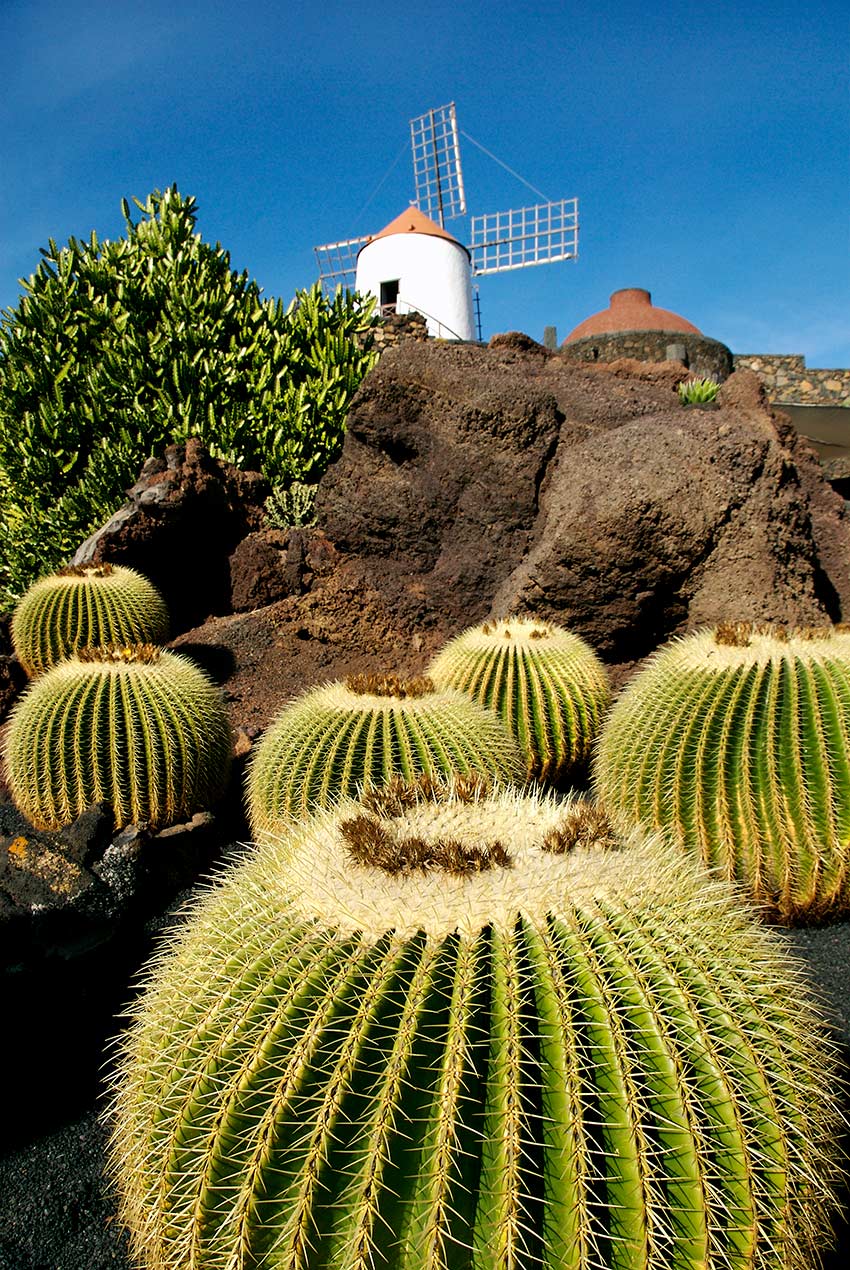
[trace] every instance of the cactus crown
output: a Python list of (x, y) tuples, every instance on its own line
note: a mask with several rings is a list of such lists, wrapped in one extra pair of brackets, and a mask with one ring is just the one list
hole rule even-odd
[(392, 674), (366, 673), (349, 676), (344, 682), (349, 691), (358, 696), (366, 696), (387, 697), (401, 699), (416, 699), (435, 692), (433, 681), (425, 676), (406, 680)]
[(97, 564), (63, 566), (55, 572), (54, 576), (59, 577), (82, 578), (99, 578), (112, 576), (115, 567), (109, 562), (102, 562)]
[(718, 624), (711, 633), (717, 645), (722, 646), (747, 648), (762, 641), (779, 643), (812, 642), (827, 642), (837, 634), (846, 634), (850, 629), (850, 624), (842, 623), (831, 626), (809, 627), (791, 627), (774, 623), (730, 622)]
[(41, 673), (81, 648), (108, 645), (127, 645), (139, 642), (163, 643), (167, 638), (169, 623), (167, 608), (159, 592), (147, 579), (132, 569), (105, 563), (96, 565), (68, 566), (34, 584), (22, 598), (13, 615), (12, 638), (19, 659), (30, 677)]
[(289, 846), (281, 863), (281, 885), (303, 918), (377, 939), (390, 928), (407, 938), (421, 928), (438, 939), (457, 929), (475, 934), (489, 924), (510, 928), (519, 910), (541, 917), (550, 908), (636, 886), (635, 876), (645, 867), (646, 848), (619, 852), (625, 840), (637, 844), (637, 838), (615, 834), (606, 816), (584, 800), (565, 801), (466, 782), (425, 780), (370, 793), (365, 804), (349, 801), (319, 814), (300, 831), (287, 833)]
[(676, 640), (658, 652), (624, 690), (603, 729), (593, 766), (597, 796), (619, 823), (663, 830), (683, 847), (697, 852), (708, 867), (742, 886), (769, 916), (784, 921), (815, 921), (850, 906), (850, 631), (846, 626), (796, 628), (755, 623), (729, 623)]
[(159, 646), (147, 643), (137, 643), (126, 645), (109, 644), (81, 648), (76, 651), (75, 658), (80, 663), (95, 663), (103, 665), (154, 665), (161, 662), (164, 650)]
[(453, 640), (433, 660), (428, 671), (438, 685), (456, 688), (496, 713), (517, 740), (526, 759), (528, 777), (561, 782), (589, 757), (590, 749), (610, 697), (607, 673), (591, 648), (577, 636), (553, 624), (522, 617), (513, 617), (469, 629)]

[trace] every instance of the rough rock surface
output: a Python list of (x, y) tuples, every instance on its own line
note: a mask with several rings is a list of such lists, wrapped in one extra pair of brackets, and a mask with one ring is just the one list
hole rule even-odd
[(150, 459), (143, 467), (139, 480), (128, 493), (129, 502), (78, 549), (73, 564), (107, 561), (137, 567), (163, 591), (176, 631), (193, 625), (210, 615), (230, 611), (229, 556), (248, 533), (261, 527), (262, 505), (271, 491), (267, 481), (259, 473), (242, 471), (232, 465), (212, 459), (196, 437), (167, 448), (163, 456)]
[(313, 538), (301, 529), (276, 529), (268, 528), (252, 532), (238, 544), (229, 561), (230, 581), (230, 606), (235, 613), (265, 607), (286, 596), (303, 594), (310, 587), (316, 562), (308, 556)]
[(483, 348), (411, 344), (388, 352), (361, 387), (349, 415), (343, 453), (318, 488), (317, 520), (337, 548), (357, 558), (391, 607), (417, 588), (432, 619), (461, 624), (521, 610), (563, 622), (590, 640), (609, 662), (622, 663), (644, 656), (669, 636), (704, 623), (733, 618), (808, 624), (836, 620), (850, 612), (850, 525), (842, 501), (828, 486), (812, 451), (768, 404), (754, 374), (739, 371), (723, 386), (714, 411), (681, 408), (674, 387), (688, 373), (677, 363), (576, 366), (520, 337), (508, 337)]

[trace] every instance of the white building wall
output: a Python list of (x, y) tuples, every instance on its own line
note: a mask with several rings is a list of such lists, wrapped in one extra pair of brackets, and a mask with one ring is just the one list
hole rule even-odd
[(363, 247), (358, 255), (355, 286), (359, 292), (373, 294), (380, 303), (381, 283), (399, 279), (397, 313), (417, 311), (425, 316), (429, 335), (447, 339), (475, 340), (470, 261), (467, 252), (459, 243), (431, 235), (406, 232), (377, 238)]

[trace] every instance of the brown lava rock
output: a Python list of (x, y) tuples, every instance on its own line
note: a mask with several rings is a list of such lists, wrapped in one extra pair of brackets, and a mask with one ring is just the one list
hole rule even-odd
[(389, 351), (361, 386), (350, 412), (342, 455), (318, 487), (317, 518), (331, 541), (354, 558), (391, 610), (417, 590), (431, 622), (455, 627), (516, 611), (560, 621), (588, 639), (609, 662), (635, 661), (678, 631), (731, 617), (809, 625), (838, 619), (850, 609), (850, 527), (840, 498), (831, 491), (811, 450), (767, 403), (757, 377), (743, 370), (726, 381), (714, 412), (684, 411), (674, 390), (687, 373), (679, 363), (578, 365), (510, 336), (489, 348), (412, 343)]
[(128, 493), (129, 502), (79, 548), (73, 559), (74, 564), (108, 561), (137, 568), (159, 587), (169, 607), (174, 630), (185, 629), (212, 614), (230, 611), (230, 574), (227, 559), (248, 533), (261, 527), (263, 503), (271, 491), (267, 480), (256, 472), (244, 472), (230, 464), (213, 459), (197, 438), (189, 438), (185, 444), (169, 446), (163, 456), (146, 461), (138, 481)]

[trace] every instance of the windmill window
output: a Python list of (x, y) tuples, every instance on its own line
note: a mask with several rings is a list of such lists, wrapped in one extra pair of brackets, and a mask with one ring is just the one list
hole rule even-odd
[(382, 281), (380, 284), (380, 308), (382, 316), (386, 316), (395, 313), (398, 297), (400, 281), (398, 278), (394, 280)]

